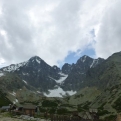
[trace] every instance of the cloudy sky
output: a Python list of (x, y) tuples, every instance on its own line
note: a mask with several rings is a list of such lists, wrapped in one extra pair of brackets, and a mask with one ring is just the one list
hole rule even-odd
[(76, 61), (80, 57), (83, 55), (88, 55), (95, 58), (99, 57), (106, 58), (113, 53), (121, 50), (121, 20), (120, 16), (121, 12), (121, 0), (0, 0), (0, 67), (8, 65), (12, 63), (18, 63), (27, 60), (31, 57), (37, 55), (39, 56), (49, 64), (51, 65), (55, 65), (61, 66), (65, 62), (71, 63)]

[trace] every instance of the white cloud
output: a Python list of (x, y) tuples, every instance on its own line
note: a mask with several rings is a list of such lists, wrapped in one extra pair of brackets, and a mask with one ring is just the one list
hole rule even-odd
[[(106, 53), (102, 48), (105, 39), (107, 41), (107, 45), (109, 45), (109, 39), (113, 40), (112, 39), (113, 34), (107, 38), (105, 31), (107, 26), (107, 32), (110, 26), (116, 26), (113, 24), (113, 20), (119, 20), (116, 25), (117, 26), (118, 22), (120, 25), (120, 17), (116, 19), (116, 15), (119, 15), (114, 13), (114, 8), (120, 9), (120, 7), (116, 8), (118, 3), (113, 4), (108, 0), (79, 0), (45, 0), (47, 1), (41, 0), (10, 0), (12, 1), (4, 0), (0, 0), (0, 54), (0, 58), (5, 60), (6, 63), (15, 63), (19, 62), (24, 61), (35, 55), (39, 56), (51, 65), (57, 64), (58, 62), (62, 62), (68, 54), (70, 52), (77, 52), (77, 50), (83, 51), (87, 46), (94, 43), (94, 39), (96, 39), (96, 43), (94, 46), (97, 56), (106, 57), (111, 53), (115, 51), (119, 50), (116, 43), (110, 46), (114, 49), (110, 52), (109, 53), (106, 49)], [(92, 29), (95, 33), (95, 36), (92, 36)], [(106, 6), (115, 6), (110, 12), (111, 7)], [(118, 34), (117, 39), (114, 37), (118, 43)], [(113, 14), (115, 14), (115, 18), (113, 18)], [(113, 46), (115, 45), (115, 50)], [(119, 41), (118, 45), (121, 42)], [(109, 16), (107, 19), (107, 15)], [(112, 23), (111, 20), (109, 20), (112, 19)], [(107, 24), (105, 24), (108, 23), (108, 27)]]
[(96, 51), (96, 53), (98, 56), (106, 58), (115, 52), (121, 51), (120, 44), (121, 46), (121, 16), (120, 18), (121, 9), (120, 4), (121, 6), (121, 1), (120, 0), (114, 1), (107, 7), (107, 8), (105, 13), (102, 19), (98, 34), (97, 35), (96, 41), (97, 40), (95, 47)]

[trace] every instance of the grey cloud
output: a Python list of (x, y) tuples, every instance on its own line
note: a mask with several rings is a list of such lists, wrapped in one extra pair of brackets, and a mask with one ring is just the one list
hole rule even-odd
[[(18, 2), (13, 1), (14, 3), (14, 4), (10, 2), (11, 3), (4, 1), (3, 4), (3, 8), (2, 10), (3, 14), (0, 18), (1, 18), (0, 21), (2, 24), (0, 27), (1, 28), (6, 31), (8, 40), (2, 40), (1, 46), (2, 46), (1, 50), (5, 51), (3, 52), (1, 52), (2, 57), (3, 57), (8, 61), (18, 61), (22, 59), (20, 58), (24, 58), (25, 59), (32, 54), (32, 51), (30, 51), (34, 48), (30, 47), (33, 43), (32, 38), (32, 28), (28, 27), (30, 26), (28, 22), (29, 22), (24, 10), (24, 8), (19, 8), (23, 6), (20, 6), (19, 4), (20, 2), (16, 3)], [(4, 41), (6, 41), (8, 45), (4, 45)], [(10, 47), (7, 46), (9, 45)]]
[(98, 56), (106, 58), (115, 52), (121, 51), (120, 44), (121, 46), (121, 16), (120, 18), (121, 9), (120, 4), (121, 6), (121, 2), (120, 0), (116, 0), (118, 1), (114, 1), (111, 5), (108, 6), (106, 11), (101, 22), (101, 24), (96, 40), (97, 38), (97, 42), (95, 47), (96, 51), (96, 53)]
[[(104, 0), (99, 0), (97, 3), (97, 0), (90, 0), (92, 1), (86, 0), (87, 1), (79, 0), (45, 0), (47, 1), (41, 0), (10, 0), (12, 1), (4, 0), (0, 0), (0, 2), (2, 5), (2, 15), (0, 15), (0, 31), (3, 30), (6, 32), (6, 35), (0, 35), (0, 58), (2, 58), (8, 63), (15, 63), (23, 61), (28, 59), (32, 56), (37, 55), (39, 56), (51, 65), (56, 64), (63, 61), (69, 52), (77, 52), (77, 50), (83, 51), (86, 47), (94, 42), (94, 38), (92, 37), (91, 32), (94, 28), (95, 32), (97, 27), (100, 23), (100, 20), (102, 16), (103, 7), (102, 6), (106, 4)], [(96, 48), (96, 52), (100, 55), (97, 50)], [(99, 33), (98, 36), (102, 36)], [(98, 44), (100, 42), (97, 42), (97, 46)]]

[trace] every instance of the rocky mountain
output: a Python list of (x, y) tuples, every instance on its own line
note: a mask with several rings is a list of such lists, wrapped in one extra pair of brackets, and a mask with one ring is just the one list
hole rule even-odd
[(7, 74), (4, 76), (0, 77), (0, 86), (1, 84), (0, 89), (3, 90), (5, 91), (3, 92), (7, 92), (9, 90), (10, 91), (17, 90), (23, 87), (23, 86), (27, 86), (19, 77), (14, 74)]
[(52, 67), (45, 62), (40, 58), (37, 56), (35, 56), (31, 58), (27, 61), (22, 63), (17, 64), (13, 64), (7, 67), (5, 67), (1, 69), (0, 70), (1, 75), (4, 74), (8, 73), (10, 74), (14, 74), (18, 75), (21, 80), (27, 84), (39, 89), (39, 91), (47, 91), (48, 89), (52, 89), (56, 84), (55, 80), (51, 79), (53, 78), (56, 79), (56, 80), (60, 78), (59, 71), (60, 73), (60, 69), (56, 66), (54, 66)]
[(115, 53), (107, 59), (105, 61), (94, 68), (89, 69), (86, 74), (86, 77), (84, 83), (85, 81), (85, 85), (90, 86), (95, 86), (101, 89), (102, 89), (106, 88), (111, 87), (120, 83), (121, 79), (121, 62), (120, 64), (121, 58), (121, 52), (117, 53)]
[(69, 74), (73, 68), (74, 64), (70, 65), (72, 64), (65, 63), (62, 67), (62, 72), (65, 74)]
[[(96, 67), (99, 64), (105, 60), (100, 58), (96, 59), (93, 59), (85, 55), (78, 60), (76, 64), (72, 64), (65, 63), (62, 68), (62, 70), (58, 67), (55, 65), (52, 67), (39, 57), (37, 56), (35, 56), (31, 58), (27, 61), (17, 64), (12, 64), (9, 66), (0, 69), (0, 74), (2, 77), (5, 76), (8, 78), (8, 75), (15, 75), (22, 81), (19, 81), (19, 83), (21, 82), (21, 85), (27, 87), (25, 88), (34, 90), (33, 89), (45, 94), (47, 96), (53, 96), (57, 95), (61, 96), (66, 94), (67, 93), (71, 95), (76, 93), (76, 91), (80, 89), (80, 84), (83, 82), (79, 80), (85, 78), (85, 73), (86, 73), (88, 69)], [(18, 87), (14, 84), (13, 87), (13, 89)], [(20, 88), (22, 87), (20, 86), (19, 86)], [(10, 89), (9, 87), (8, 89)]]
[(94, 59), (88, 56), (85, 55), (83, 56), (78, 60), (76, 64), (72, 64), (72, 65), (65, 64), (62, 68), (63, 72), (66, 73), (68, 72), (68, 76), (64, 82), (62, 86), (63, 89), (66, 90), (75, 90), (73, 91), (77, 90), (76, 91), (81, 89), (82, 87), (83, 89), (83, 84), (86, 77), (86, 75), (87, 71), (91, 69), (91, 68), (95, 68), (96, 66), (101, 64), (101, 63), (105, 60), (101, 58), (95, 59)]
[(121, 91), (121, 52), (117, 52), (119, 53), (115, 53), (107, 59), (100, 64), (93, 68), (91, 68), (87, 71), (85, 75), (86, 75), (83, 79), (84, 83), (81, 84), (81, 90), (80, 90), (74, 95), (69, 98), (68, 103), (70, 104), (74, 104), (78, 105), (78, 110), (86, 110), (90, 108), (98, 109), (98, 114), (104, 118), (105, 117), (111, 118), (117, 115), (117, 113), (121, 112), (120, 108), (121, 108), (120, 103), (121, 105), (121, 95), (120, 97)]

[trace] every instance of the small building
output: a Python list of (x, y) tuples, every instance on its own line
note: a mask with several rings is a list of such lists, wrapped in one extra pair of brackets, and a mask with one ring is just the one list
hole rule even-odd
[(23, 107), (23, 111), (24, 115), (28, 115), (33, 116), (35, 115), (35, 112), (37, 107), (35, 105), (28, 103), (26, 104), (24, 104)]
[(117, 114), (117, 116), (116, 121), (121, 121), (121, 114)]
[(2, 106), (1, 110), (4, 111), (10, 111), (10, 106)]
[(21, 104), (17, 103), (18, 104), (11, 105), (11, 112), (16, 115), (19, 114), (17, 115), (23, 114), (23, 106)]

